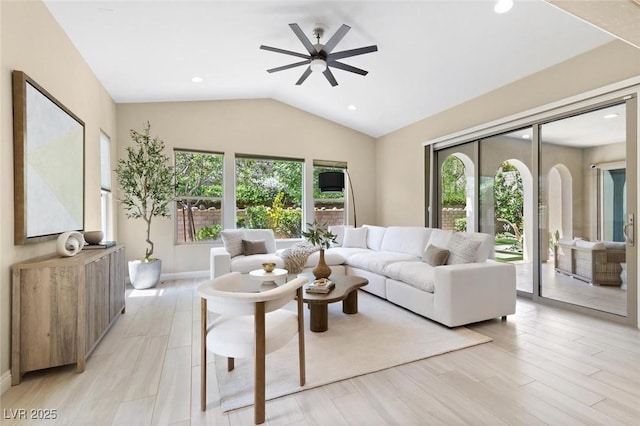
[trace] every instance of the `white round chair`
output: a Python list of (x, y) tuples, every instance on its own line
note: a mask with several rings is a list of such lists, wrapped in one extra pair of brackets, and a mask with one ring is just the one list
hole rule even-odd
[[(228, 371), (234, 370), (234, 358), (255, 358), (254, 418), (257, 425), (265, 422), (265, 359), (267, 354), (283, 347), (297, 334), (299, 347), (299, 364), (300, 386), (305, 384), (304, 326), (302, 286), (307, 282), (307, 278), (298, 278), (272, 289), (258, 293), (236, 292), (242, 283), (243, 277), (239, 272), (232, 272), (205, 282), (198, 287), (198, 293), (201, 297), (201, 313), (202, 317), (201, 342), (201, 409), (206, 411), (206, 358), (207, 350), (227, 358)], [(281, 308), (297, 297), (297, 310), (294, 312)], [(214, 321), (208, 322), (208, 311), (219, 315)]]

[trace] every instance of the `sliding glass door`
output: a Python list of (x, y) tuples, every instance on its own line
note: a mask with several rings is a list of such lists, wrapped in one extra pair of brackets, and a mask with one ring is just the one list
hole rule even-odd
[(540, 280), (540, 296), (621, 316), (628, 315), (628, 287), (626, 277), (629, 254), (628, 245), (624, 235), (626, 221), (635, 208), (629, 210), (628, 196), (630, 191), (636, 192), (636, 182), (627, 180), (628, 152), (634, 144), (628, 143), (627, 124), (627, 105), (623, 102), (540, 125), (540, 175), (539, 180), (540, 202), (540, 235), (541, 245), (548, 240), (548, 251), (541, 251)]
[(610, 317), (623, 317), (632, 324), (637, 324), (637, 254), (634, 242), (634, 222), (637, 205), (637, 162), (638, 114), (636, 98), (628, 96), (624, 99), (547, 116), (508, 130), (433, 149), (434, 159), (435, 224), (443, 229), (485, 232), (495, 238), (494, 261), (514, 263), (517, 273), (518, 295), (529, 295), (535, 300), (551, 300)]

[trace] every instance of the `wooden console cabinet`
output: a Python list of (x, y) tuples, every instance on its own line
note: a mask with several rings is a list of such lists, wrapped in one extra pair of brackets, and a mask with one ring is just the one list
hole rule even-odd
[(125, 248), (121, 244), (107, 249), (85, 250), (72, 257), (63, 258), (55, 254), (39, 257), (12, 265), (12, 385), (18, 385), (25, 372), (75, 363), (77, 372), (84, 371), (86, 359), (112, 324), (125, 309)]

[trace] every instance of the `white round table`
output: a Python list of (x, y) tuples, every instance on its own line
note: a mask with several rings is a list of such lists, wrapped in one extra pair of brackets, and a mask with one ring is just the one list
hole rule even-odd
[(288, 273), (285, 269), (276, 268), (271, 272), (266, 272), (262, 269), (252, 270), (249, 274), (249, 278), (253, 281), (258, 282), (258, 287), (254, 290), (258, 292), (262, 286), (272, 287), (277, 285), (275, 281), (277, 279), (286, 278)]

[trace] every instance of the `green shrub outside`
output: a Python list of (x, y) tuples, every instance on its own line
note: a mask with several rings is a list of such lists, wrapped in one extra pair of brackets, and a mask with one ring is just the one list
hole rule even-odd
[(222, 229), (221, 225), (215, 223), (215, 225), (204, 227), (199, 230), (196, 236), (196, 241), (216, 240), (219, 236)]

